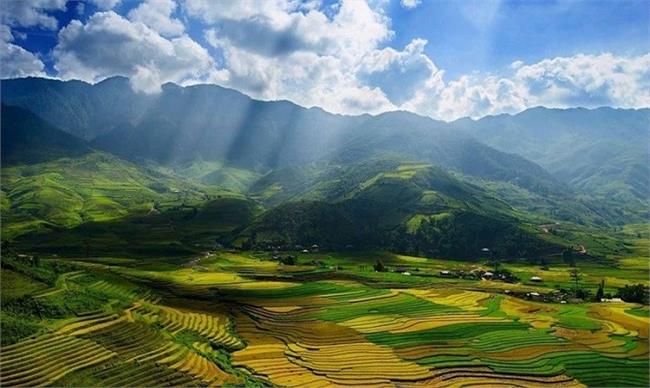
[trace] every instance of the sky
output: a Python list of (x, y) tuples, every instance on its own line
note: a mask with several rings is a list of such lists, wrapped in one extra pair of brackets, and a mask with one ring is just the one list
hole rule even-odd
[(236, 89), (257, 99), (272, 100), (286, 99), (307, 107), (318, 106), (331, 112), (351, 114), (404, 110), (443, 120), (517, 112), (536, 106), (565, 108), (609, 106), (628, 108), (650, 107), (650, 1), (560, 0), (466, 0), (460, 1), (416, 0), (1, 0), (0, 41), (0, 78), (36, 76), (95, 83), (112, 76), (127, 76), (134, 91), (155, 95), (167, 81), (183, 85), (209, 83)]

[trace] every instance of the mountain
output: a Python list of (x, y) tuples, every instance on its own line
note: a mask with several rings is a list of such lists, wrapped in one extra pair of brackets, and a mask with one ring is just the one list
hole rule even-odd
[(184, 87), (166, 83), (159, 95), (146, 95), (133, 92), (125, 78), (112, 78), (94, 85), (73, 81), (61, 81), (27, 78), (2, 81), (3, 102), (24, 107), (48, 121), (75, 135), (91, 140), (93, 146), (127, 159), (141, 162), (147, 160), (166, 165), (186, 164), (195, 161), (218, 161), (231, 166), (264, 173), (276, 168), (332, 160), (348, 163), (387, 153), (430, 162), (473, 176), (510, 182), (540, 193), (570, 191), (542, 169), (521, 157), (492, 149), (444, 123), (405, 112), (392, 112), (377, 116), (350, 116), (330, 114), (318, 108), (307, 109), (286, 101), (256, 101), (238, 92), (213, 85), (200, 85)]
[(469, 175), (486, 179), (510, 182), (530, 190), (544, 194), (566, 192), (571, 192), (570, 188), (564, 185), (539, 166), (517, 155), (498, 151), (451, 127), (447, 124), (406, 112), (389, 112), (371, 118), (363, 123), (358, 135), (345, 143), (333, 155), (333, 161), (349, 162), (363, 160), (384, 155), (397, 155), (413, 160), (431, 163)]
[(316, 243), (327, 249), (361, 248), (365, 249), (388, 248), (401, 252), (434, 257), (470, 258), (476, 256), (482, 247), (489, 246), (509, 257), (558, 252), (560, 246), (543, 239), (524, 227), (516, 211), (481, 188), (463, 181), (437, 167), (420, 163), (388, 162), (384, 160), (362, 162), (339, 171), (339, 178), (315, 184), (307, 192), (277, 206), (262, 215), (242, 230), (236, 230), (230, 240), (237, 245), (248, 247), (311, 245)]
[(605, 107), (591, 110), (582, 108), (570, 109), (549, 109), (540, 107), (527, 110), (515, 115), (490, 116), (477, 120), (463, 119), (452, 123), (453, 127), (464, 130), (483, 142), (498, 149), (513, 152), (537, 163), (559, 179), (580, 190), (620, 204), (631, 204), (638, 211), (647, 209), (650, 190), (650, 154), (647, 141), (650, 137), (650, 109), (616, 109)]
[(31, 111), (49, 123), (75, 136), (85, 140), (91, 140), (99, 135), (122, 127), (139, 118), (155, 98), (142, 94), (138, 94), (131, 91), (128, 79), (121, 77), (110, 78), (94, 85), (75, 80), (63, 81), (30, 77), (28, 78), (2, 80), (2, 103), (22, 107)]
[[(648, 215), (646, 186), (647, 150), (640, 146), (647, 129), (641, 127), (649, 111), (534, 109), (514, 116), (506, 115), (447, 123), (405, 112), (352, 116), (331, 114), (318, 108), (304, 108), (286, 101), (256, 101), (236, 91), (212, 85), (181, 86), (166, 83), (158, 95), (134, 94), (126, 78), (114, 78), (92, 85), (81, 82), (29, 78), (2, 81), (2, 185), (3, 238), (26, 249), (84, 254), (82, 244), (101, 254), (188, 254), (213, 247), (216, 241), (239, 247), (290, 246), (317, 243), (329, 249), (384, 249), (428, 256), (470, 258), (485, 245), (513, 258), (555, 254), (568, 246), (584, 243), (585, 236), (605, 236), (611, 226), (645, 221)], [(607, 241), (597, 246), (600, 253), (613, 244)]]
[[(237, 194), (186, 180), (148, 167), (131, 163), (113, 155), (93, 149), (88, 143), (53, 126), (25, 109), (2, 104), (2, 239), (13, 238), (32, 231), (62, 228), (73, 228), (88, 222), (106, 222), (138, 214), (155, 215), (176, 207), (196, 210), (195, 218), (209, 213), (216, 203), (232, 197), (231, 204), (240, 201), (253, 209), (256, 205)], [(213, 220), (212, 226), (216, 227), (221, 220)], [(242, 217), (242, 221), (249, 220), (250, 216)]]
[(1, 158), (3, 165), (11, 165), (19, 163), (37, 163), (59, 158), (80, 156), (92, 151), (86, 142), (59, 129), (44, 121), (32, 113), (22, 108), (1, 104)]

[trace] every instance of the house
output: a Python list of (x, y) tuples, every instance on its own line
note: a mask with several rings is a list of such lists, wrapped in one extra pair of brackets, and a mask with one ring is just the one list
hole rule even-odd
[(440, 275), (443, 276), (451, 276), (451, 272), (447, 270), (442, 270), (441, 272), (440, 270)]
[(305, 249), (304, 250), (303, 248), (302, 253), (309, 253), (309, 250)]
[(488, 271), (483, 274), (483, 277), (487, 278), (491, 278), (495, 275), (492, 272)]
[(409, 276), (412, 274), (409, 272), (402, 272), (403, 275)]
[(600, 300), (601, 302), (612, 303), (622, 302), (624, 301), (620, 298), (603, 298)]
[(536, 292), (529, 292), (531, 293), (527, 293), (526, 295), (528, 299), (537, 300), (539, 301), (544, 300), (544, 297), (540, 294)]
[(543, 281), (542, 278), (541, 278), (537, 276), (532, 276), (530, 279), (530, 281), (535, 282), (541, 282)]

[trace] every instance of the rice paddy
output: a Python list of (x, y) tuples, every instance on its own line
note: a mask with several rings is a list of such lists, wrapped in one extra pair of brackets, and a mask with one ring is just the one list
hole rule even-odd
[[(66, 266), (50, 285), (14, 269), (10, 279), (35, 284), (26, 295), (12, 295), (4, 303), (25, 303), (26, 298), (41, 306), (59, 306), (60, 299), (72, 296), (84, 301), (67, 312), (38, 320), (38, 330), (0, 348), (0, 384), (4, 386), (308, 386), (453, 386), (485, 385), (578, 387), (583, 386), (648, 386), (650, 318), (646, 306), (624, 302), (564, 304), (531, 300), (505, 292), (488, 281), (451, 280), (431, 276), (447, 263), (395, 256), (393, 265), (418, 265), (420, 274), (384, 276), (377, 282), (377, 274), (362, 269), (364, 258), (354, 257), (349, 266), (326, 270), (329, 263), (310, 264), (305, 259), (298, 268), (284, 268), (256, 254), (225, 253), (179, 263), (166, 262), (141, 264), (126, 260), (87, 260), (45, 259), (48, 265)], [(335, 256), (330, 263), (340, 263), (340, 257)]]

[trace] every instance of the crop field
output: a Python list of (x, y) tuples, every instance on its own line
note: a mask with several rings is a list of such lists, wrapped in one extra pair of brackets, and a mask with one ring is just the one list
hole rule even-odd
[[(479, 268), (481, 264), (433, 260), (386, 254), (302, 254), (295, 265), (281, 265), (262, 252), (239, 253), (219, 252), (186, 259), (137, 260), (116, 258), (88, 259), (43, 258), (37, 266), (17, 258), (3, 258), (2, 319), (3, 340), (0, 358), (0, 385), (5, 386), (306, 386), (456, 386), (479, 385), (543, 386), (648, 386), (650, 320), (647, 306), (624, 302), (602, 303), (555, 303), (522, 297), (522, 292), (549, 291), (548, 285), (444, 278), (433, 276), (442, 269)], [(591, 287), (605, 273), (616, 284), (643, 278), (639, 261), (631, 259), (616, 270), (594, 264), (585, 268), (584, 287)], [(378, 258), (411, 274), (372, 271), (372, 263)], [(551, 283), (566, 281), (559, 265), (546, 271)], [(538, 268), (519, 264), (510, 266), (515, 272), (537, 274)]]

